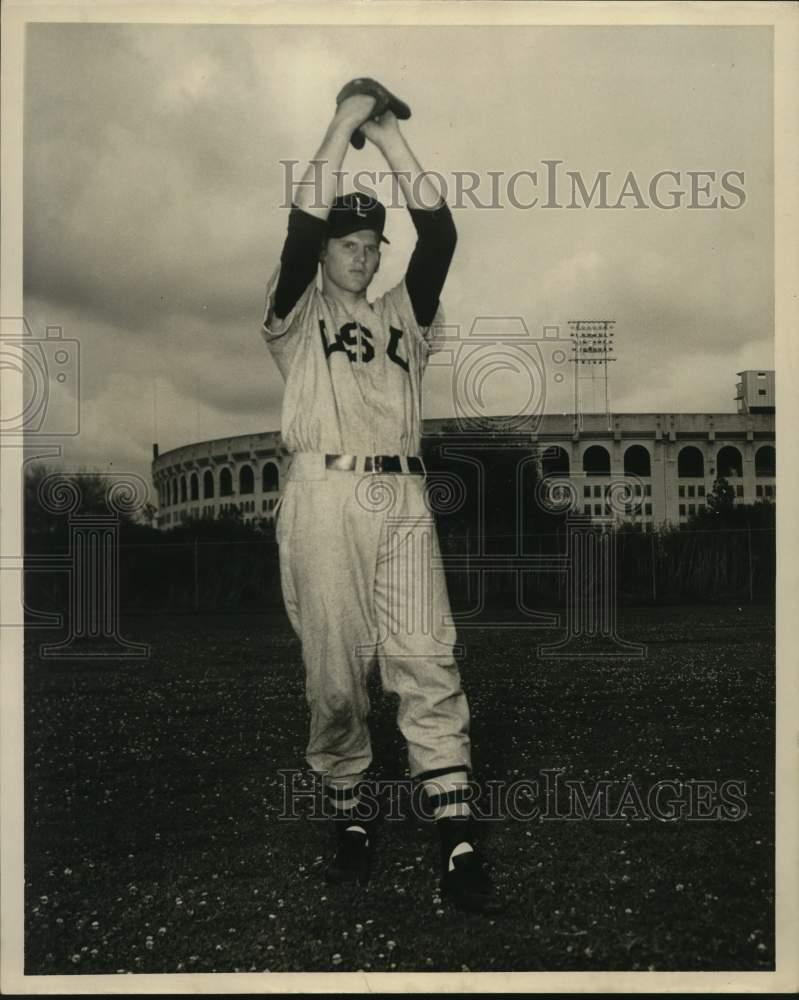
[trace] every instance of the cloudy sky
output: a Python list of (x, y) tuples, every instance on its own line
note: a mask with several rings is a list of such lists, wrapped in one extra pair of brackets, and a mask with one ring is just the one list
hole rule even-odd
[[(456, 171), (476, 171), (484, 202), (491, 192), (488, 171), (498, 172), (501, 208), (454, 207), (459, 245), (443, 299), (448, 322), (466, 334), (477, 317), (519, 317), (537, 338), (543, 328), (582, 318), (615, 318), (618, 361), (612, 367), (610, 397), (615, 411), (734, 411), (735, 371), (773, 365), (771, 37), (769, 28), (587, 27), (226, 27), (91, 24), (28, 25), (25, 87), (24, 243), (25, 315), (39, 335), (48, 324), (61, 327), (81, 348), (81, 433), (65, 447), (64, 466), (128, 469), (148, 478), (153, 441), (163, 451), (192, 441), (279, 428), (282, 380), (259, 335), (264, 286), (279, 254), (286, 223), (286, 161), (309, 159), (327, 127), (339, 86), (355, 75), (375, 75), (410, 103), (414, 116), (402, 127), (424, 167), (437, 170), (452, 184)], [(668, 203), (670, 189), (686, 192), (675, 210), (636, 206), (634, 193), (618, 208), (547, 209), (544, 160), (562, 160), (561, 171), (579, 171), (589, 189), (600, 171), (608, 171), (608, 202), (617, 203), (627, 174), (631, 171), (650, 207), (649, 182), (660, 170), (680, 172), (680, 181), (660, 185), (661, 200)], [(378, 292), (401, 279), (413, 231), (402, 208), (389, 210), (387, 233), (392, 241), (374, 288)], [(703, 202), (724, 194), (730, 205), (742, 198), (723, 191), (719, 178), (728, 171), (744, 172), (730, 183), (745, 190), (743, 205), (729, 209), (692, 207), (689, 171), (716, 171)], [(452, 370), (443, 364), (429, 370), (425, 395), (425, 416), (453, 413)], [(506, 372), (488, 378), (484, 403), (491, 412), (513, 411), (528, 387)], [(539, 205), (528, 210), (509, 204), (507, 180), (515, 171), (537, 171)], [(385, 166), (375, 150), (350, 151), (348, 170), (380, 170)], [(532, 182), (520, 180), (517, 201), (533, 198)], [(564, 172), (556, 198), (566, 205), (571, 193)], [(546, 406), (559, 411), (569, 404), (551, 393)]]

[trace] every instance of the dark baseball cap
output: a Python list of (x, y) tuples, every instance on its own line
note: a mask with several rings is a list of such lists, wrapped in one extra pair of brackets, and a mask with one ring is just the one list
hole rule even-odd
[(341, 238), (355, 232), (366, 229), (375, 231), (383, 243), (391, 242), (383, 236), (386, 216), (386, 209), (378, 200), (362, 192), (352, 192), (337, 197), (332, 205), (328, 220), (328, 237)]

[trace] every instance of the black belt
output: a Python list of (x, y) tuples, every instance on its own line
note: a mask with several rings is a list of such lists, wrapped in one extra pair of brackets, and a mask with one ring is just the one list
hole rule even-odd
[[(340, 455), (326, 454), (325, 459), (327, 468), (342, 471), (357, 471), (362, 470), (369, 473), (390, 473), (401, 474), (406, 472), (412, 474), (424, 475), (425, 471), (422, 460), (416, 456), (382, 455), (372, 455), (361, 458), (353, 455)], [(403, 460), (406, 464), (403, 468)]]

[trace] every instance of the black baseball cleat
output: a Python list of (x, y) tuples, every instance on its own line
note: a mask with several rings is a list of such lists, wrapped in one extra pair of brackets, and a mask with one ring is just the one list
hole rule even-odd
[(452, 856), (451, 869), (447, 864), (447, 869), (442, 876), (442, 895), (450, 901), (457, 909), (474, 913), (496, 913), (503, 909), (495, 894), (494, 886), (485, 869), (479, 852), (475, 849)]
[(341, 821), (336, 821), (336, 854), (325, 873), (325, 878), (328, 883), (335, 884), (355, 883), (359, 885), (367, 884), (371, 875), (372, 859), (372, 837), (367, 824), (359, 824), (366, 832), (355, 829), (348, 829)]
[[(486, 870), (479, 850), (474, 843), (474, 820), (470, 817), (451, 817), (436, 821), (440, 839), (442, 871), (441, 880), (442, 895), (460, 910), (475, 913), (497, 913), (503, 908), (496, 896), (493, 884)], [(459, 845), (468, 845), (468, 849), (454, 853)]]

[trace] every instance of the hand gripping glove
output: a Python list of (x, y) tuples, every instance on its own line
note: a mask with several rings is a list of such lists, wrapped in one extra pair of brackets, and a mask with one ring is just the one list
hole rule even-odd
[[(411, 117), (411, 109), (406, 103), (398, 98), (377, 81), (370, 78), (356, 78), (346, 83), (337, 96), (336, 101), (337, 106), (348, 97), (358, 94), (364, 94), (374, 97), (376, 102), (369, 120), (376, 120), (387, 110), (391, 110), (398, 119), (405, 120)], [(351, 143), (357, 149), (363, 148), (365, 141), (365, 135), (357, 128), (351, 136)]]

